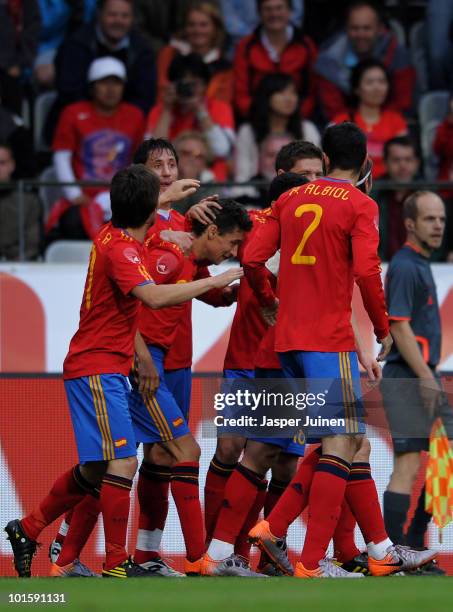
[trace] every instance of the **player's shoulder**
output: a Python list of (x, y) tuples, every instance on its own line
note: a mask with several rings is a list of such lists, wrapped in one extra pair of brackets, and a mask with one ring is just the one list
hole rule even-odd
[(254, 226), (258, 226), (266, 223), (269, 217), (272, 216), (272, 210), (271, 206), (263, 209), (252, 209), (247, 211), (250, 218)]
[(134, 263), (140, 264), (142, 256), (142, 245), (126, 231), (124, 229), (114, 227), (110, 222), (102, 227), (94, 241), (97, 251), (102, 254), (111, 258), (115, 258), (119, 254)]
[(153, 236), (149, 236), (145, 241), (144, 245), (147, 253), (169, 253), (179, 260), (185, 259), (184, 252), (178, 245), (165, 240), (156, 241)]
[(353, 205), (358, 211), (363, 210), (378, 211), (378, 204), (371, 196), (366, 194), (356, 187), (351, 185), (350, 192), (350, 199)]

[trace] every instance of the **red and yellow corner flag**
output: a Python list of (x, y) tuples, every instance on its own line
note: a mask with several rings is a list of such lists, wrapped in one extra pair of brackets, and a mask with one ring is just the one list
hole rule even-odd
[(433, 424), (430, 436), (429, 457), (426, 472), (426, 494), (425, 505), (426, 511), (432, 514), (434, 523), (439, 527), (439, 541), (442, 542), (442, 529), (448, 525), (453, 519), (453, 455), (445, 429), (440, 418), (437, 418)]

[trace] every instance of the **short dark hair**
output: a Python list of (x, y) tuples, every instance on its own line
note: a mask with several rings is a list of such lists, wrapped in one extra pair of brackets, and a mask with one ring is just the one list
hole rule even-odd
[(289, 143), (281, 148), (276, 157), (275, 166), (275, 171), (283, 170), (285, 172), (289, 172), (296, 162), (301, 159), (311, 159), (316, 158), (322, 161), (323, 157), (321, 149), (312, 143), (304, 140), (296, 140)]
[[(97, 0), (97, 9), (98, 11), (102, 11), (109, 0)], [(133, 0), (122, 0), (125, 2), (131, 5), (132, 8), (133, 6)]]
[(330, 171), (334, 169), (349, 170), (355, 171), (358, 175), (367, 155), (367, 140), (365, 134), (358, 126), (351, 122), (344, 122), (339, 124), (330, 126), (326, 129), (322, 138), (322, 148), (330, 162)]
[(146, 164), (151, 153), (157, 152), (161, 152), (165, 150), (169, 151), (174, 156), (177, 163), (178, 163), (178, 155), (172, 143), (168, 140), (164, 138), (150, 138), (143, 141), (135, 152), (133, 160), (133, 164)]
[(360, 8), (367, 7), (373, 10), (376, 14), (380, 22), (384, 22), (385, 18), (384, 13), (378, 2), (371, 0), (355, 0), (348, 5), (346, 11), (346, 20), (347, 22), (352, 12)]
[(415, 155), (419, 158), (419, 153), (418, 148), (416, 144), (412, 138), (408, 136), (397, 136), (386, 141), (384, 145), (383, 154), (384, 160), (388, 159), (390, 151), (389, 151), (392, 146), (396, 146), (409, 147), (413, 149)]
[(286, 172), (276, 176), (272, 181), (269, 187), (268, 196), (269, 204), (276, 200), (284, 193), (292, 188), (308, 183), (309, 181), (306, 177), (296, 173), (290, 172)]
[[(212, 210), (216, 217), (210, 223), (217, 226), (220, 235), (239, 229), (248, 232), (252, 229), (252, 222), (245, 208), (239, 203), (232, 199), (225, 198), (219, 200), (220, 209), (214, 208)], [(201, 236), (205, 231), (208, 226), (196, 220), (192, 220), (192, 230), (195, 236)]]
[(158, 176), (141, 164), (134, 164), (116, 173), (111, 181), (110, 194), (113, 227), (122, 228), (141, 228), (157, 207), (160, 188), (160, 182)]
[[(257, 10), (258, 14), (261, 10), (262, 6), (267, 0), (256, 0)], [(293, 7), (292, 0), (285, 0), (289, 8), (292, 9)]]
[(365, 73), (369, 70), (376, 68), (380, 69), (385, 75), (387, 81), (388, 87), (387, 99), (390, 97), (391, 81), (387, 68), (380, 60), (373, 58), (369, 58), (361, 61), (352, 69), (350, 77), (350, 103), (352, 107), (357, 108), (359, 104), (359, 98), (355, 92), (358, 88)]
[(175, 82), (182, 79), (189, 74), (201, 78), (206, 83), (208, 83), (210, 79), (210, 72), (208, 67), (201, 56), (195, 53), (190, 53), (187, 55), (177, 54), (172, 61), (168, 69), (168, 78), (170, 82)]

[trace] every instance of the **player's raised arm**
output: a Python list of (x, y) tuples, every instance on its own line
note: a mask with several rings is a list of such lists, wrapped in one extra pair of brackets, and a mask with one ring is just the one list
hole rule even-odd
[(358, 205), (353, 227), (351, 232), (354, 276), (360, 290), (364, 306), (372, 322), (377, 340), (382, 343), (382, 349), (377, 360), (383, 360), (389, 352), (392, 342), (390, 334), (388, 316), (381, 276), (380, 260), (377, 252), (379, 240), (378, 225), (378, 210), (377, 205), (371, 198), (367, 198)]
[(222, 288), (239, 279), (243, 276), (243, 272), (242, 268), (235, 268), (218, 275), (187, 283), (167, 285), (158, 285), (151, 283), (144, 284), (136, 286), (130, 293), (142, 301), (147, 306), (153, 309), (157, 309), (178, 304), (197, 297), (202, 294), (211, 289)]
[(276, 252), (280, 245), (280, 224), (278, 214), (278, 209), (274, 209), (273, 214), (268, 216), (266, 220), (251, 237), (249, 242), (246, 246), (242, 260), (245, 275), (250, 285), (255, 293), (260, 304), (265, 308), (269, 308), (274, 306), (276, 302), (276, 296), (269, 280), (269, 272), (266, 267), (266, 263)]

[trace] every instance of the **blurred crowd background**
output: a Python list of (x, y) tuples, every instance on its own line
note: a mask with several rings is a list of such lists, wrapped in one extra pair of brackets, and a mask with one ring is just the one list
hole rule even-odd
[(268, 206), (266, 186), (275, 175), (274, 162), (278, 150), (293, 139), (305, 139), (319, 146), (324, 127), (331, 123), (352, 120), (368, 134), (368, 151), (373, 163), (374, 192), (380, 211), (381, 257), (387, 261), (405, 241), (401, 202), (422, 184), (440, 192), (447, 205), (448, 221), (443, 247), (433, 257), (438, 261), (453, 261), (453, 0), (354, 2), (325, 0), (9, 0), (0, 0), (0, 260), (45, 260), (50, 243), (62, 240), (90, 240), (95, 221), (109, 219), (108, 182), (116, 171), (132, 162), (136, 148), (147, 137), (171, 139), (179, 156), (179, 178), (200, 178), (204, 192), (232, 196), (252, 208)]

